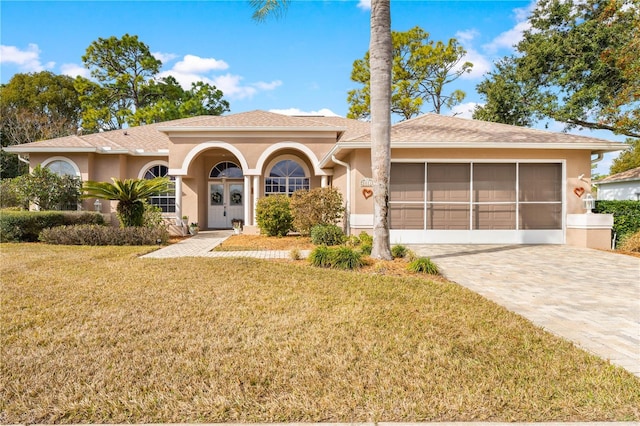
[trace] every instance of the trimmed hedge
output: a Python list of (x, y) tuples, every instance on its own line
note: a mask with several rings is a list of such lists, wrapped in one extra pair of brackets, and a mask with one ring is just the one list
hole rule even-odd
[(598, 213), (613, 214), (614, 218), (613, 232), (617, 233), (617, 240), (619, 241), (625, 238), (626, 236), (631, 235), (640, 230), (640, 201), (628, 200), (597, 200), (595, 206), (594, 213)]
[(87, 224), (104, 225), (104, 220), (101, 214), (93, 212), (38, 211), (13, 211), (3, 210), (0, 214), (0, 241), (5, 242), (33, 242), (37, 241), (42, 230), (58, 226)]
[(166, 229), (158, 227), (154, 228), (140, 227), (134, 227), (118, 228), (109, 226), (93, 225), (77, 225), (73, 226), (62, 226), (45, 229), (40, 233), (40, 240), (48, 244), (69, 245), (89, 245), (94, 246), (115, 245), (119, 246), (124, 245), (145, 245), (166, 244), (168, 240), (169, 235)]

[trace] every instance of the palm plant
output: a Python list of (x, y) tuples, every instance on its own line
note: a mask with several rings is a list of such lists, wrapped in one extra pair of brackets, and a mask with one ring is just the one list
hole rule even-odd
[(170, 182), (168, 178), (164, 177), (159, 177), (152, 179), (129, 179), (121, 180), (116, 178), (112, 178), (113, 183), (103, 182), (88, 181), (83, 184), (83, 198), (96, 198), (106, 200), (117, 200), (118, 204), (116, 210), (122, 227), (134, 226), (138, 227), (143, 226), (144, 218), (145, 203), (148, 198), (169, 191)]

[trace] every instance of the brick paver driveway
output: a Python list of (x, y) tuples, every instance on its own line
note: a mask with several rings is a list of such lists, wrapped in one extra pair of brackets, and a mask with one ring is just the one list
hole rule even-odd
[(514, 245), (508, 246), (486, 245), (412, 245), (411, 249), (423, 256), (428, 256), (438, 265), (446, 277), (521, 315), (545, 329), (574, 342), (579, 346), (616, 364), (640, 377), (640, 258), (596, 250), (557, 245)]

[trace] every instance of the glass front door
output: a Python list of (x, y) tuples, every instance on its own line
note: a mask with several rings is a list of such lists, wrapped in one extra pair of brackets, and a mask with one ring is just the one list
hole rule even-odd
[(244, 186), (243, 182), (233, 181), (209, 182), (208, 227), (216, 229), (230, 229), (232, 226), (232, 220), (237, 219), (244, 220)]

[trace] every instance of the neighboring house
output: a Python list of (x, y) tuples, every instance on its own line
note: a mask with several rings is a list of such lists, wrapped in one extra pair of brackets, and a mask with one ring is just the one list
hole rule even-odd
[[(260, 111), (222, 116), (202, 116), (95, 134), (71, 136), (10, 147), (7, 151), (28, 154), (31, 168), (38, 164), (80, 176), (83, 180), (108, 181), (112, 178), (146, 178), (168, 175), (175, 181), (175, 191), (151, 200), (178, 221), (184, 214), (203, 228), (231, 228), (231, 219), (242, 219), (249, 231), (255, 224), (255, 207), (259, 198), (273, 194), (289, 194), (298, 189), (331, 186), (338, 188), (344, 196), (347, 207), (345, 226), (352, 234), (372, 230), (373, 209), (369, 123), (337, 117), (306, 116), (296, 117)], [(573, 229), (566, 224), (568, 216), (585, 213), (581, 197), (591, 190), (578, 176), (590, 174), (592, 156), (624, 149), (624, 144), (605, 140), (432, 114), (394, 124), (391, 132), (390, 225), (392, 243), (567, 243)], [(114, 212), (115, 204), (103, 203), (103, 212)], [(85, 200), (84, 209), (93, 209), (93, 200)]]
[(640, 167), (632, 169), (615, 174), (592, 183), (597, 187), (597, 200), (640, 200)]

